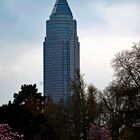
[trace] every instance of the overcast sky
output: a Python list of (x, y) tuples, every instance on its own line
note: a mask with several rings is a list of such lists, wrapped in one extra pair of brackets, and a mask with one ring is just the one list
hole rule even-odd
[[(104, 89), (112, 79), (113, 71), (110, 64), (112, 59), (116, 53), (122, 50), (126, 49), (130, 49), (134, 42), (140, 41), (140, 0), (67, 0), (70, 6), (74, 17), (78, 23), (78, 34), (80, 43), (81, 55), (81, 72), (85, 74), (85, 79), (87, 83), (92, 83), (99, 89)], [(0, 104), (7, 103), (8, 101), (13, 99), (12, 97), (14, 93), (19, 91), (22, 84), (32, 84), (36, 83), (40, 91), (42, 92), (43, 70), (42, 71), (43, 59), (42, 54), (46, 27), (45, 26), (45, 22), (49, 17), (54, 6), (55, 0), (0, 0)]]

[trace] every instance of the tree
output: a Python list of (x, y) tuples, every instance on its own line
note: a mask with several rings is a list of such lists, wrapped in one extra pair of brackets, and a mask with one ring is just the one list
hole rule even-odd
[(0, 123), (5, 124), (9, 124), (11, 128), (12, 127), (14, 132), (15, 131), (16, 131), (25, 135), (24, 139), (26, 139), (27, 136), (30, 135), (30, 126), (32, 118), (32, 115), (28, 109), (23, 106), (21, 106), (9, 103), (8, 105), (4, 105), (0, 107)]
[(114, 72), (117, 81), (121, 83), (120, 84), (125, 86), (126, 87), (132, 88), (135, 87), (140, 88), (140, 43), (136, 44), (132, 47), (132, 50), (126, 50), (121, 52), (116, 55), (112, 62), (112, 65), (114, 69), (115, 73)]
[(46, 140), (46, 139), (50, 140), (54, 140), (55, 138), (55, 133), (52, 126), (48, 121), (48, 120), (44, 114), (43, 112), (45, 107), (44, 100), (45, 100), (44, 97), (41, 96), (41, 93), (38, 93), (37, 90), (36, 85), (25, 85), (21, 86), (21, 91), (18, 92), (18, 94), (14, 94), (14, 99), (13, 103), (9, 102), (9, 104), (1, 106), (0, 109), (0, 123), (6, 123), (10, 125), (13, 129), (13, 130), (18, 132), (24, 134), (24, 140)]
[(51, 124), (50, 123), (43, 113), (42, 113), (40, 114), (39, 114), (33, 118), (31, 126), (32, 135), (30, 139), (33, 140), (54, 140), (56, 139), (56, 135)]
[(38, 100), (43, 100), (44, 99), (41, 95), (41, 93), (38, 93), (38, 88), (37, 90), (36, 84), (32, 85), (22, 85), (21, 87), (21, 91), (19, 91), (19, 92), (14, 94), (14, 99), (13, 103), (16, 104), (23, 105), (27, 103), (27, 101), (31, 99), (32, 98)]
[(61, 101), (57, 103), (53, 102), (53, 101), (49, 96), (49, 98), (45, 104), (45, 107), (44, 114), (48, 120), (48, 122), (52, 125), (53, 131), (54, 129), (55, 135), (57, 140), (68, 140), (69, 138), (70, 137), (66, 127), (66, 119), (64, 109), (65, 107), (63, 101)]
[(83, 140), (86, 140), (87, 138), (86, 129), (87, 125), (86, 116), (86, 107), (87, 109), (86, 101), (85, 88), (86, 86), (83, 79), (83, 76), (80, 75), (80, 72), (77, 72), (75, 78), (74, 82), (73, 80), (71, 86), (73, 93), (73, 94), (70, 101), (70, 113), (72, 114), (70, 114), (73, 126), (75, 138), (77, 140), (79, 140), (83, 138)]
[(104, 126), (100, 126), (95, 124), (90, 124), (88, 132), (88, 140), (111, 140), (111, 138), (109, 133), (105, 127)]
[(136, 44), (132, 47), (132, 50), (129, 50), (123, 51), (117, 54), (112, 63), (112, 65), (115, 71), (116, 82), (122, 87), (123, 91), (124, 92), (120, 95), (125, 98), (125, 105), (126, 107), (124, 111), (125, 111), (125, 125), (129, 128), (133, 128), (133, 126), (136, 122), (140, 120), (140, 112), (139, 114), (140, 106), (140, 43)]
[(24, 136), (19, 134), (18, 132), (12, 132), (12, 130), (9, 126), (8, 124), (0, 124), (0, 139), (3, 140), (23, 140)]
[(124, 123), (125, 119), (125, 112), (124, 112), (126, 105), (125, 107), (126, 102), (125, 98), (121, 97), (120, 94), (121, 94), (123, 90), (117, 85), (114, 84), (116, 83), (111, 83), (110, 86), (109, 86), (105, 89), (101, 95), (102, 114), (102, 123), (106, 125), (106, 127), (107, 125), (113, 140), (119, 140), (120, 136), (121, 138), (121, 133), (123, 130)]
[[(132, 133), (129, 133), (129, 136), (127, 140), (132, 140), (136, 135), (140, 127), (138, 124), (139, 124), (140, 120), (140, 112), (139, 114), (140, 106), (140, 43), (136, 44), (132, 47), (132, 50), (126, 50), (121, 52), (116, 55), (112, 62), (112, 66), (114, 69), (114, 81), (107, 87), (102, 95), (102, 101), (104, 121), (107, 123), (112, 136), (112, 140), (118, 140), (120, 137), (125, 139), (126, 137), (127, 132), (130, 132), (130, 129)], [(138, 135), (135, 139), (135, 140), (139, 139)]]
[(90, 123), (92, 122), (96, 122), (97, 116), (99, 115), (98, 110), (98, 104), (97, 104), (95, 96), (97, 92), (96, 88), (93, 86), (92, 85), (88, 86), (88, 90), (86, 90), (86, 86), (87, 87), (83, 79), (83, 76), (81, 76), (79, 70), (76, 74), (75, 78), (72, 82), (71, 85), (73, 94), (72, 95), (70, 99), (70, 101), (68, 105), (67, 104), (67, 109), (66, 113), (69, 119), (69, 121), (71, 124), (72, 136), (74, 137), (71, 139), (76, 140), (87, 140), (87, 128), (88, 128)]
[(18, 91), (20, 92), (14, 94), (14, 99), (13, 104), (22, 106), (22, 105), (28, 109), (29, 109), (32, 114), (35, 115), (36, 115), (42, 112), (44, 108), (45, 97), (42, 96), (40, 92), (39, 94), (37, 87), (36, 88), (36, 84), (32, 85), (22, 85), (21, 87), (21, 91)]
[(99, 118), (100, 114), (100, 111), (101, 107), (99, 103), (98, 102), (99, 98), (97, 97), (101, 94), (100, 93), (94, 86), (95, 85), (90, 84), (87, 88), (87, 93), (86, 91), (87, 98), (86, 100), (87, 104), (86, 102), (87, 106), (87, 112), (88, 124), (93, 123), (98, 123), (99, 125), (100, 121), (100, 116)]

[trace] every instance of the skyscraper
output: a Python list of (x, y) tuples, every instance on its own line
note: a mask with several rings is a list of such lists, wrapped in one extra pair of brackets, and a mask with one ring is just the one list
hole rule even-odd
[(80, 68), (79, 51), (79, 44), (77, 34), (77, 24), (76, 20), (73, 19), (73, 16), (70, 8), (67, 2), (67, 0), (56, 0), (53, 10), (50, 16), (50, 19), (46, 21), (46, 35), (44, 43), (44, 51), (43, 49), (44, 55), (44, 95), (47, 96), (51, 96), (54, 101), (56, 102), (62, 99), (66, 101), (69, 97), (71, 92), (70, 86), (70, 82), (74, 79), (75, 70)]

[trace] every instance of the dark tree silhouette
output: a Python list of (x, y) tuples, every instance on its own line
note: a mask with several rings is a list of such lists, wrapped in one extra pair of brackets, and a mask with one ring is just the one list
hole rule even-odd
[(136, 44), (132, 47), (132, 50), (126, 50), (121, 52), (116, 55), (112, 62), (112, 66), (113, 66), (115, 72), (114, 73), (115, 78), (113, 82), (107, 87), (102, 96), (102, 101), (104, 112), (104, 116), (103, 114), (104, 120), (108, 126), (112, 135), (113, 140), (118, 140), (118, 138), (127, 138), (127, 140), (139, 140), (140, 136), (138, 132), (140, 129), (140, 100), (140, 43)]

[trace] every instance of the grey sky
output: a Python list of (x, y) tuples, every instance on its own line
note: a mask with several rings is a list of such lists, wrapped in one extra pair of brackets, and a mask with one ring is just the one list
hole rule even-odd
[[(110, 63), (111, 60), (118, 51), (131, 48), (134, 42), (140, 41), (140, 1), (138, 0), (93, 0), (68, 0), (70, 6), (73, 12), (74, 17), (78, 23), (78, 34), (81, 46), (81, 69), (82, 73), (85, 73), (85, 78), (88, 83), (93, 83), (97, 88), (102, 89), (112, 80), (112, 75), (113, 75)], [(13, 93), (19, 91), (22, 84), (32, 84), (37, 83), (38, 86), (41, 92), (42, 90), (42, 85), (38, 84), (42, 81), (42, 68), (43, 62), (42, 53), (43, 49), (42, 45), (44, 40), (45, 32), (45, 21), (48, 19), (53, 7), (55, 0), (0, 0), (0, 104), (5, 103), (12, 99)]]

